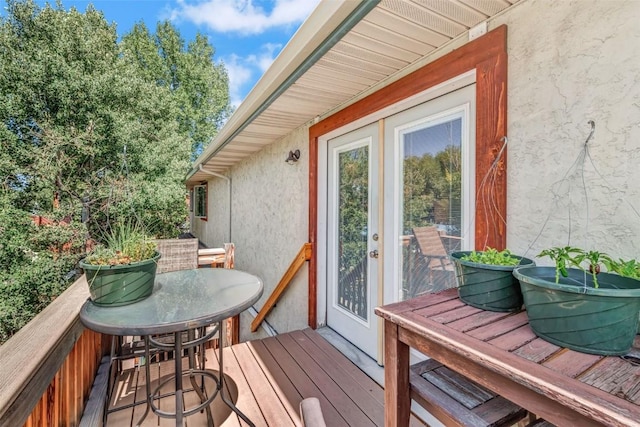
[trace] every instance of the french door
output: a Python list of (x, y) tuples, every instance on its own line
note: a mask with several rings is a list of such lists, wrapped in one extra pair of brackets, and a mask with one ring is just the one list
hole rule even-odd
[(389, 117), (385, 122), (385, 140), (384, 153), (385, 185), (394, 189), (385, 193), (384, 206), (385, 264), (384, 284), (384, 303), (406, 300), (427, 293), (435, 292), (456, 286), (454, 267), (447, 255), (453, 251), (473, 249), (474, 233), (473, 220), (475, 187), (475, 84)]
[(377, 350), (377, 319), (372, 309), (378, 305), (377, 251), (378, 201), (377, 181), (378, 137), (377, 124), (373, 124), (328, 141), (328, 152), (327, 253), (327, 323), (335, 330), (368, 354), (375, 354)]
[[(466, 87), (392, 115), (383, 120), (331, 139), (327, 143), (326, 240), (327, 324), (373, 358), (379, 360), (378, 343), (382, 336), (373, 309), (378, 306), (455, 286), (455, 273), (447, 254), (455, 250), (464, 250), (473, 248), (474, 227), (472, 222), (474, 207), (475, 84)], [(383, 162), (378, 162), (379, 152)]]

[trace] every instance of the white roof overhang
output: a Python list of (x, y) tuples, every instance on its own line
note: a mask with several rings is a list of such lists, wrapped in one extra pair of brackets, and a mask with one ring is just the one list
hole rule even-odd
[(376, 87), (394, 81), (411, 71), (421, 59), (459, 37), (464, 37), (469, 29), (509, 8), (519, 0), (362, 0), (322, 1), (303, 24), (217, 135), (195, 162), (187, 177), (187, 184), (210, 179), (210, 172), (221, 174), (234, 165), (306, 123), (333, 113), (351, 104)]

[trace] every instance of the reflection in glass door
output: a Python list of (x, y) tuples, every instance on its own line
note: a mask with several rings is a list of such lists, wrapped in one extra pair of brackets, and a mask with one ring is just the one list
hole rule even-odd
[(377, 345), (377, 324), (373, 310), (378, 301), (377, 292), (377, 266), (376, 261), (377, 243), (372, 237), (377, 225), (377, 173), (371, 165), (377, 164), (377, 125), (371, 125), (328, 141), (328, 189), (327, 208), (328, 212), (327, 261), (327, 324), (368, 354), (375, 356)]
[(338, 153), (337, 183), (338, 213), (338, 240), (339, 244), (338, 259), (338, 270), (336, 304), (366, 322), (368, 318), (368, 303), (369, 293), (367, 281), (367, 270), (368, 260), (367, 241), (369, 192), (368, 172), (369, 161), (369, 145), (359, 146)]
[(387, 143), (392, 145), (387, 152), (393, 160), (394, 197), (393, 226), (394, 245), (390, 250), (394, 255), (392, 273), (396, 287), (393, 301), (409, 299), (425, 293), (435, 292), (456, 286), (455, 268), (449, 258), (450, 252), (472, 248), (473, 240), (470, 213), (472, 209), (472, 156), (470, 140), (473, 136), (474, 120), (471, 107), (474, 91), (472, 87), (463, 89), (389, 118), (386, 124)]
[(456, 283), (453, 266), (447, 255), (452, 251), (460, 249), (462, 221), (461, 212), (461, 130), (462, 118), (457, 114), (440, 123), (424, 123), (399, 133), (402, 156), (402, 234), (410, 237), (402, 249), (402, 290), (401, 299), (409, 299), (426, 292), (431, 292), (453, 287)]

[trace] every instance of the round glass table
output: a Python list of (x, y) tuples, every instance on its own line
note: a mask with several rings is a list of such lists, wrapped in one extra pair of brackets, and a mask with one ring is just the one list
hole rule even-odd
[[(222, 345), (219, 339), (219, 370), (217, 375), (204, 367), (204, 343), (222, 331), (222, 322), (246, 310), (262, 296), (263, 282), (257, 277), (239, 270), (202, 268), (157, 274), (153, 292), (148, 298), (130, 305), (112, 307), (96, 306), (89, 299), (81, 308), (80, 319), (85, 327), (104, 334), (124, 336), (139, 335), (144, 338), (146, 379), (151, 379), (149, 365), (151, 349), (175, 351), (175, 374), (168, 379), (175, 381), (176, 412), (161, 411), (153, 401), (159, 398), (159, 390), (168, 380), (163, 381), (152, 391), (150, 381), (146, 381), (147, 397), (147, 409), (136, 425), (142, 424), (150, 409), (160, 417), (175, 418), (177, 427), (183, 425), (185, 417), (206, 408), (208, 421), (213, 425), (209, 405), (218, 394), (225, 403), (249, 425), (254, 425), (234, 404), (230, 398), (225, 395)], [(189, 376), (194, 391), (198, 393), (201, 403), (195, 407), (184, 409), (183, 376)], [(209, 393), (202, 382), (198, 386), (196, 376), (212, 378), (217, 388)], [(181, 356), (186, 349), (189, 356), (189, 368), (183, 372)], [(200, 366), (196, 369), (195, 348), (199, 348)]]

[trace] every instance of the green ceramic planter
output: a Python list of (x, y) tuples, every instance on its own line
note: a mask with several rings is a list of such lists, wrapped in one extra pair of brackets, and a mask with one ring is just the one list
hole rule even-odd
[(627, 353), (631, 347), (638, 329), (638, 316), (640, 312), (640, 281), (602, 272), (598, 276), (599, 288), (594, 288), (591, 276), (578, 269), (570, 269), (568, 278), (561, 277), (559, 283), (555, 283), (555, 267), (522, 267), (513, 271), (520, 283), (531, 328), (540, 337), (554, 344), (585, 353), (604, 355), (619, 355)]
[(150, 259), (125, 265), (108, 266), (87, 264), (81, 261), (79, 266), (84, 269), (89, 287), (91, 299), (94, 304), (102, 306), (120, 306), (134, 303), (151, 295), (153, 289), (157, 265), (160, 254), (156, 253), (154, 257)]
[[(486, 310), (502, 312), (517, 311), (522, 307), (523, 299), (518, 281), (514, 278), (512, 272), (518, 266), (503, 266), (482, 264), (460, 259), (471, 252), (469, 251), (461, 251), (453, 252), (450, 256), (455, 266), (458, 283), (458, 292), (460, 299), (469, 305)], [(533, 260), (513, 255), (520, 260), (520, 265), (535, 265)]]

